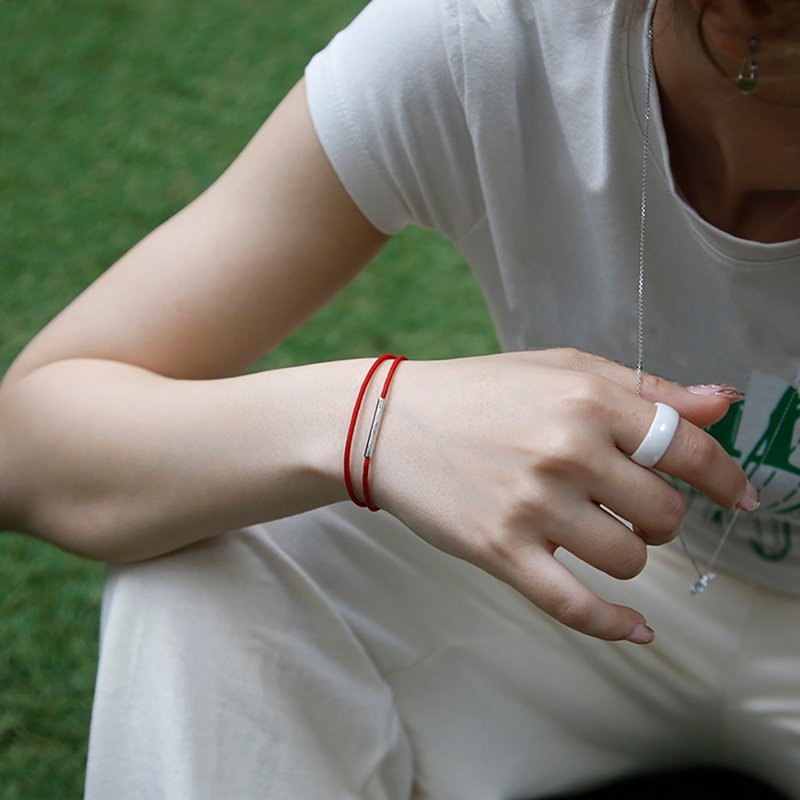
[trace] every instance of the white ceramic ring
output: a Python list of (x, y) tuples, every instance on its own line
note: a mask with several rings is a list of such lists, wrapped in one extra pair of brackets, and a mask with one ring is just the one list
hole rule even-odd
[(642, 442), (630, 457), (636, 463), (647, 468), (651, 468), (661, 460), (673, 439), (678, 427), (680, 416), (676, 410), (667, 404), (657, 402), (655, 416)]

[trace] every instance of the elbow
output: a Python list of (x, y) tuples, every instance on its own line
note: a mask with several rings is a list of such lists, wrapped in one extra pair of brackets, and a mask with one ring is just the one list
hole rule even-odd
[(90, 466), (91, 458), (83, 455), (89, 450), (81, 445), (88, 437), (48, 400), (58, 394), (58, 387), (42, 382), (43, 370), (37, 375), (16, 376), (10, 381), (8, 373), (0, 386), (0, 530), (25, 534), (69, 552), (91, 560), (112, 563), (124, 563), (149, 557), (135, 546), (141, 530), (131, 530), (138, 523), (125, 493), (121, 493), (105, 461), (100, 468)]
[(100, 510), (89, 506), (83, 508), (59, 511), (57, 523), (43, 528), (43, 538), (65, 551), (93, 561), (114, 564), (129, 563), (141, 559), (131, 542), (136, 540), (133, 533), (115, 526), (112, 519)]
[(139, 562), (162, 556), (193, 542), (200, 537), (174, 535), (182, 532), (179, 524), (141, 514), (140, 504), (115, 496), (76, 502), (54, 504), (47, 516), (52, 522), (43, 521), (36, 531), (37, 536), (68, 552), (90, 560), (117, 565)]
[(66, 552), (93, 561), (114, 564), (129, 563), (147, 558), (149, 554), (134, 545), (137, 538), (135, 533), (116, 526), (108, 514), (90, 504), (56, 502), (52, 498), (40, 497), (32, 505), (18, 504), (14, 512), (7, 503), (0, 508), (0, 525), (3, 529), (29, 535), (36, 539), (54, 546)]

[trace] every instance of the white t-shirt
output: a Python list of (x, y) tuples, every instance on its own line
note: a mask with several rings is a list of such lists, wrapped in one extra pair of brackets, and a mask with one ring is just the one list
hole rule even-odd
[[(318, 135), (339, 177), (365, 215), (381, 230), (394, 234), (410, 223), (436, 229), (452, 240), (469, 263), (486, 296), (501, 341), (506, 349), (572, 346), (630, 364), (636, 363), (638, 247), (649, 9), (625, 16), (632, 4), (610, 0), (375, 0), (309, 64), (306, 74), (311, 113)], [(766, 245), (738, 239), (711, 226), (681, 199), (673, 183), (656, 90), (652, 99), (645, 286), (645, 370), (685, 383), (729, 383), (745, 391), (748, 397), (711, 431), (741, 461), (762, 493), (762, 508), (754, 515), (741, 514), (718, 562), (721, 567), (775, 588), (800, 594), (800, 397), (797, 392), (800, 350), (797, 307), (800, 296), (800, 241)], [(702, 564), (713, 551), (730, 516), (688, 489), (689, 505), (684, 541)]]

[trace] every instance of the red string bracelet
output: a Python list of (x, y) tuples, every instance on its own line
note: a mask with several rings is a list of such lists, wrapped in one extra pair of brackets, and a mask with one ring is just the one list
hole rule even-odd
[(367, 503), (362, 501), (356, 496), (352, 480), (350, 465), (353, 436), (363, 400), (365, 394), (371, 380), (379, 366), (386, 360), (395, 358), (394, 354), (383, 354), (376, 359), (367, 373), (363, 381), (356, 399), (352, 413), (345, 444), (343, 470), (345, 486), (353, 503), (360, 507), (367, 507)]
[(402, 361), (407, 360), (405, 356), (397, 356), (394, 361), (386, 377), (375, 408), (365, 449), (362, 476), (362, 490), (365, 506), (372, 511), (381, 510), (371, 500), (369, 486), (369, 471), (386, 400), (390, 384), (399, 365)]

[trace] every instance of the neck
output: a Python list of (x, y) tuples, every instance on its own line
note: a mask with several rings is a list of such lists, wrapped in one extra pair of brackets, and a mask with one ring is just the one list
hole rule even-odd
[[(759, 73), (760, 86), (755, 94), (743, 95), (735, 85), (740, 63), (734, 50), (736, 41), (713, 14), (679, 8), (674, 0), (658, 0), (654, 20), (654, 60), (674, 179), (684, 197), (702, 216), (717, 227), (742, 238), (770, 242), (800, 238), (800, 103), (787, 102), (786, 92), (778, 86), (781, 73), (777, 72), (780, 60), (764, 58)], [(741, 34), (741, 49), (746, 59), (749, 45), (748, 35)], [(777, 71), (770, 77), (770, 66)], [(800, 66), (799, 55), (795, 67)]]

